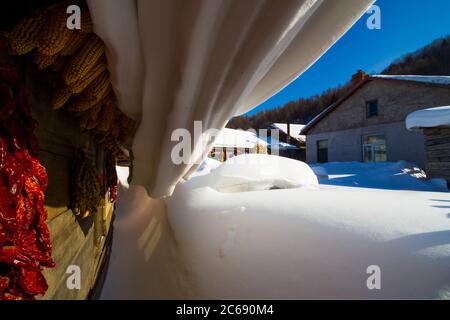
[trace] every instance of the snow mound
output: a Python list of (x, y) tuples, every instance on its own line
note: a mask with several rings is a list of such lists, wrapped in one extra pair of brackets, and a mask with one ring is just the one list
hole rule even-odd
[(199, 165), (196, 171), (192, 174), (191, 174), (189, 178), (193, 178), (194, 177), (208, 174), (222, 164), (221, 162), (215, 159), (211, 158), (208, 157)]
[(450, 106), (443, 106), (441, 107), (429, 108), (416, 111), (409, 114), (406, 119), (406, 127), (410, 130), (416, 128), (423, 128), (443, 126), (450, 126)]
[[(170, 224), (187, 267), (204, 299), (347, 299), (351, 298), (366, 299), (443, 298), (448, 297), (448, 287), (450, 283), (450, 224), (449, 213), (450, 199), (447, 193), (322, 186), (313, 190), (303, 188), (232, 193), (218, 192), (210, 188), (192, 189), (183, 184), (175, 190), (174, 195), (166, 200)], [(369, 290), (367, 286), (367, 268), (375, 264), (381, 268), (381, 290)]]
[(303, 162), (286, 158), (271, 155), (253, 154), (239, 155), (228, 160), (208, 174), (193, 177), (185, 184), (191, 188), (209, 187), (221, 192), (237, 192), (254, 191), (274, 189), (284, 189), (304, 187), (311, 188), (317, 188), (318, 184), (318, 180), (316, 176), (309, 166)]

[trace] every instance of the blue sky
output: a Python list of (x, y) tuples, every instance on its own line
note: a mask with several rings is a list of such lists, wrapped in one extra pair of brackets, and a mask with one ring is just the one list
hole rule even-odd
[(426, 45), (435, 39), (450, 34), (450, 0), (379, 0), (375, 3), (381, 8), (381, 30), (369, 30), (366, 25), (368, 14), (364, 15), (336, 44), (302, 75), (279, 93), (251, 111), (246, 115), (253, 114), (264, 109), (270, 109), (284, 104), (289, 101), (319, 93), (327, 89), (347, 82), (359, 68), (369, 73), (378, 73), (396, 59), (409, 52), (414, 51)]

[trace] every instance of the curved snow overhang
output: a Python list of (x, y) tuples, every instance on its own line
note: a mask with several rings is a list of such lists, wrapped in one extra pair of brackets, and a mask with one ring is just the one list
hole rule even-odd
[(281, 2), (268, 0), (233, 1), (225, 0), (167, 1), (147, 0), (87, 0), (94, 25), (94, 31), (105, 41), (112, 82), (122, 112), (140, 122), (133, 144), (135, 183), (143, 185), (151, 196), (158, 197), (170, 195), (178, 181), (192, 170), (212, 145), (203, 145), (200, 138), (193, 138), (193, 155), (189, 162), (176, 166), (171, 159), (171, 151), (176, 143), (170, 139), (174, 130), (182, 128), (194, 133), (194, 120), (201, 121), (204, 130), (211, 128), (222, 129), (230, 117), (247, 112), (279, 91), (294, 80), (326, 52), (367, 10), (374, 0), (286, 0)]
[(450, 127), (450, 106), (443, 106), (441, 107), (436, 107), (419, 110), (413, 112), (409, 114), (406, 118), (405, 123), (408, 130), (439, 127)]

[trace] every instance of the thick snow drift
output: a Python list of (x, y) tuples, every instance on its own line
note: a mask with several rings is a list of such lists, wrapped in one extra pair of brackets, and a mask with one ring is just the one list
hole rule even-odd
[(444, 106), (438, 107), (425, 109), (416, 111), (409, 114), (406, 119), (406, 127), (410, 130), (416, 128), (425, 128), (443, 126), (450, 126), (450, 106)]
[[(201, 178), (217, 186), (223, 176), (215, 173), (226, 166), (219, 167), (210, 173), (214, 178), (208, 179), (208, 175), (197, 177), (179, 186), (172, 197), (166, 200), (169, 219), (187, 269), (202, 298), (450, 298), (450, 197), (448, 193), (412, 191), (388, 190), (322, 185), (315, 189), (301, 188), (244, 192), (221, 192), (204, 183), (198, 184), (193, 182)], [(381, 272), (381, 290), (371, 290), (367, 288), (368, 266), (379, 265)], [(343, 171), (328, 163), (321, 172), (327, 171), (331, 180), (336, 179), (335, 173)], [(366, 167), (366, 177), (383, 172), (373, 167), (372, 171)], [(247, 180), (251, 181), (255, 177), (250, 169)], [(245, 172), (240, 172), (240, 178), (245, 179)], [(400, 163), (396, 167), (405, 166)]]
[(437, 191), (442, 192), (448, 191), (445, 179), (426, 179), (426, 174), (417, 165), (403, 161), (398, 162), (368, 162), (364, 163), (360, 162), (336, 162), (321, 164), (315, 164), (311, 165), (312, 169), (318, 176), (320, 184), (327, 185), (344, 186), (366, 188), (371, 188), (395, 190)]
[[(381, 181), (400, 188), (400, 180), (409, 181), (409, 185), (419, 187), (409, 179), (424, 180), (400, 173), (411, 166), (404, 164), (367, 164), (345, 163), (343, 164), (321, 164), (318, 173), (328, 172), (332, 185), (321, 184), (318, 188), (298, 188), (244, 192), (220, 192), (204, 184), (196, 186), (193, 182), (214, 173), (222, 164), (208, 174), (196, 177), (180, 185), (166, 203), (148, 198), (143, 188), (120, 189), (111, 261), (102, 297), (110, 299), (187, 298), (450, 298), (450, 194), (442, 192), (433, 192), (369, 189), (360, 186), (382, 186)], [(374, 265), (380, 267), (381, 290), (367, 288), (367, 268)], [(353, 175), (354, 187), (339, 186), (346, 179), (340, 179), (338, 175)]]
[(237, 192), (276, 189), (297, 188), (301, 187), (316, 188), (318, 185), (317, 177), (308, 165), (302, 162), (286, 158), (271, 155), (251, 154), (243, 154), (231, 158), (208, 174), (195, 177), (190, 179), (186, 184), (194, 188), (198, 188), (203, 186), (207, 186), (221, 192)]

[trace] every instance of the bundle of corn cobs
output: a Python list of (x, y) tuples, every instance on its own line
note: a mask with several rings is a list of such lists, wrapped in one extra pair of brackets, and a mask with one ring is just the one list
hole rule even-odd
[(84, 218), (88, 217), (91, 214), (95, 214), (99, 205), (100, 205), (103, 197), (102, 186), (100, 182), (100, 175), (96, 168), (93, 165), (91, 160), (87, 158), (83, 151), (79, 151), (73, 164), (71, 193), (71, 209), (75, 214), (80, 215)]
[(37, 158), (37, 139), (33, 132), (37, 122), (32, 118), (25, 88), (20, 81), (19, 74), (9, 66), (0, 64), (0, 300), (34, 299), (36, 295), (45, 293), (48, 287), (42, 272), (43, 267), (53, 267), (54, 263), (51, 256), (52, 249), (49, 231), (46, 224), (47, 214), (44, 204), (44, 192), (47, 186), (48, 179), (46, 171)]
[[(58, 84), (55, 89), (51, 101), (52, 109), (64, 108), (79, 117), (80, 126), (82, 130), (89, 130), (94, 136), (96, 143), (105, 145), (106, 149), (115, 154), (121, 154), (119, 144), (123, 144), (134, 131), (135, 127), (135, 122), (120, 111), (117, 106), (117, 101), (111, 85), (105, 55), (105, 46), (103, 42), (92, 30), (92, 23), (86, 5), (76, 0), (70, 0), (50, 7), (39, 10), (29, 17), (25, 17), (16, 24), (12, 31), (6, 35), (9, 45), (10, 54), (22, 55), (30, 53), (38, 69), (42, 70), (46, 69), (57, 74)], [(67, 5), (79, 4), (82, 10), (81, 17), (81, 29), (69, 29), (66, 24), (69, 14), (66, 13)]]

